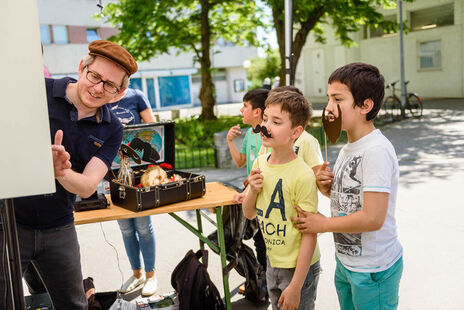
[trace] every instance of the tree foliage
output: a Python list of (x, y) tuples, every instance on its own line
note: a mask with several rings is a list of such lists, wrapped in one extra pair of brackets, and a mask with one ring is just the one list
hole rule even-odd
[(255, 30), (257, 26), (261, 25), (260, 11), (253, 1), (243, 0), (121, 0), (117, 2), (108, 4), (104, 10), (105, 19), (121, 31), (110, 39), (122, 45), (139, 61), (147, 61), (156, 56), (167, 53), (193, 52), (194, 61), (200, 63), (202, 80), (201, 84), (200, 97), (202, 108), (201, 119), (211, 119), (215, 118), (213, 107), (215, 103), (214, 94), (214, 86), (211, 75), (210, 46), (220, 38), (239, 45), (249, 44), (257, 45)]
[(256, 57), (251, 60), (251, 65), (247, 71), (247, 75), (248, 79), (251, 83), (250, 89), (253, 89), (262, 87), (264, 79), (267, 78), (273, 79), (280, 74), (280, 60), (279, 51), (276, 49), (272, 50), (268, 50), (266, 53), (266, 57)]
[[(374, 28), (382, 27), (386, 33), (397, 31), (398, 26), (397, 22), (385, 20), (382, 14), (375, 10), (380, 7), (389, 8), (396, 8), (396, 0), (294, 0), (294, 20), (293, 29), (294, 35), (292, 43), (292, 47), (294, 58), (292, 69), (293, 79), (295, 74), (298, 61), (301, 55), (302, 49), (310, 32), (314, 34), (316, 41), (320, 43), (325, 43), (324, 25), (329, 25), (334, 29), (335, 35), (344, 46), (353, 46), (354, 42), (351, 38), (350, 34), (359, 30), (364, 25)], [(281, 85), (285, 85), (285, 33), (284, 0), (265, 0), (267, 4), (271, 9), (278, 42), (281, 62), (280, 75), (280, 81)], [(406, 0), (405, 1), (411, 2), (414, 0)]]

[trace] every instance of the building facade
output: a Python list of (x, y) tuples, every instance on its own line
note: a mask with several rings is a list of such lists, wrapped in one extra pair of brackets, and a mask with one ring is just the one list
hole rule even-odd
[[(88, 53), (87, 47), (89, 42), (100, 39), (106, 39), (118, 32), (118, 30), (93, 17), (101, 11), (97, 6), (99, 0), (37, 0), (38, 7), (41, 38), (44, 53), (43, 58), (44, 64), (49, 70), (52, 77), (69, 76), (77, 76), (77, 67), (82, 57)], [(183, 53), (177, 55), (174, 49), (171, 53), (155, 57), (147, 62), (139, 62), (139, 71), (132, 76), (130, 87), (140, 89), (147, 95), (154, 110), (164, 110), (200, 104), (199, 96), (201, 85), (200, 69), (199, 64), (193, 64), (193, 54)], [(255, 57), (257, 52), (256, 48), (243, 46), (236, 46), (220, 40), (213, 47), (211, 53), (213, 72), (213, 78), (216, 88), (216, 98), (218, 103), (241, 102), (247, 86), (246, 69), (242, 66), (245, 60)]]
[[(403, 3), (403, 19), (406, 23), (408, 30), (404, 36), (405, 79), (411, 81), (408, 85), (408, 91), (417, 92), (421, 97), (430, 98), (455, 98), (464, 97), (464, 36), (463, 28), (464, 20), (464, 0), (417, 0), (411, 3)], [(333, 28), (326, 27), (327, 43), (323, 44), (316, 43), (313, 36), (309, 37), (304, 49), (297, 69), (296, 83), (311, 100), (319, 102), (326, 100), (327, 81), (331, 73), (340, 66), (353, 62), (361, 61), (372, 64), (378, 67), (384, 76), (387, 84), (400, 79), (400, 38), (399, 33), (387, 34), (381, 29), (370, 29), (366, 27), (351, 35), (358, 46), (350, 48), (345, 47), (335, 39)], [(399, 8), (390, 10), (378, 9), (388, 19), (399, 21)]]

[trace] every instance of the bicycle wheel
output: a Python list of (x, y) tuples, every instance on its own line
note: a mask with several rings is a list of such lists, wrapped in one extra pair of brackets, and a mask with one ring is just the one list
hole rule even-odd
[(417, 95), (413, 94), (409, 94), (408, 97), (408, 102), (409, 100), (408, 107), (409, 108), (411, 115), (415, 118), (419, 118), (421, 117), (423, 113), (423, 109), (422, 100)]
[(384, 101), (384, 107), (387, 115), (389, 115), (393, 120), (398, 118), (401, 114), (401, 103), (398, 98), (393, 96), (388, 96)]

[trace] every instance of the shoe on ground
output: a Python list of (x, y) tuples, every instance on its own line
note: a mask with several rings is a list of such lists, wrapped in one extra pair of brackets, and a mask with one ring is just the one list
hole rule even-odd
[(147, 297), (152, 295), (156, 292), (157, 288), (157, 281), (156, 277), (151, 277), (146, 280), (142, 290), (142, 295), (143, 297)]
[(242, 295), (245, 295), (245, 291), (246, 287), (245, 289), (245, 284), (243, 284), (239, 286), (239, 291), (238, 293)]
[(143, 276), (140, 278), (139, 279), (134, 276), (131, 276), (123, 285), (120, 290), (121, 293), (126, 293), (130, 292), (134, 290), (139, 286), (145, 283), (145, 277)]

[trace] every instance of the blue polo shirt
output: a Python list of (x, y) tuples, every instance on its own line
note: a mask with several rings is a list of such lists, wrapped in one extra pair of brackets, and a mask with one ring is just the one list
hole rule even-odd
[[(117, 118), (106, 105), (99, 108), (96, 115), (78, 120), (78, 113), (76, 107), (66, 98), (66, 89), (69, 83), (77, 83), (75, 79), (67, 77), (59, 79), (46, 79), (46, 87), (51, 139), (53, 145), (55, 134), (59, 129), (63, 130), (63, 145), (71, 157), (72, 169), (78, 173), (82, 173), (86, 165), (94, 156), (100, 159), (110, 168), (113, 160), (116, 155), (121, 143), (123, 134), (123, 126)], [(47, 229), (65, 225), (74, 221), (73, 212), (73, 206), (76, 195), (66, 191), (56, 179), (56, 192), (52, 194), (31, 196), (14, 199), (15, 212), (17, 223), (37, 229)]]
[(113, 113), (118, 117), (122, 124), (127, 125), (140, 124), (141, 122), (140, 112), (141, 112), (147, 109), (151, 109), (150, 103), (144, 93), (137, 89), (132, 89), (128, 88), (126, 95), (119, 101), (114, 103), (109, 103), (108, 105)]

